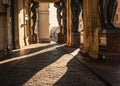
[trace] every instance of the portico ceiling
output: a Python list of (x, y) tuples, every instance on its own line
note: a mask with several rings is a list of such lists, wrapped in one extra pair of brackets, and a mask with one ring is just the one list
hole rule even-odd
[(60, 0), (35, 0), (33, 1), (44, 2), (50, 2), (48, 3), (52, 2), (56, 2)]

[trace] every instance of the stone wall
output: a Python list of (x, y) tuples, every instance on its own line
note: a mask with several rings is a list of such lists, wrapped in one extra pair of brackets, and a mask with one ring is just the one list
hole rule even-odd
[(30, 24), (31, 20), (30, 19), (30, 12), (29, 12), (30, 10), (29, 6), (30, 2), (27, 0), (23, 1), (25, 0), (14, 0), (14, 8), (15, 6), (14, 11), (14, 28), (15, 42), (15, 47), (16, 49), (21, 48), (22, 48), (27, 45), (29, 45), (30, 34), (31, 30), (30, 31), (31, 27)]

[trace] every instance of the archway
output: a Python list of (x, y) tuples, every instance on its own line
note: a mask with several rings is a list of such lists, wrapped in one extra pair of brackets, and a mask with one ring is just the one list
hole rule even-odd
[[(60, 42), (62, 42), (66, 43), (66, 35), (64, 36), (63, 34), (67, 34), (67, 18), (66, 14), (67, 16), (66, 7), (66, 1), (64, 0), (60, 0), (62, 1), (56, 0), (53, 1), (49, 0), (51, 1), (47, 0), (46, 1), (40, 0), (35, 0), (35, 2), (39, 2), (39, 5), (42, 5), (38, 7), (38, 29), (39, 27), (38, 32), (38, 38), (39, 42), (46, 42), (44, 41), (48, 42), (50, 41), (50, 37), (48, 37), (48, 33), (49, 35), (48, 30), (49, 29), (47, 29), (49, 25), (50, 27), (50, 22), (47, 21), (49, 21), (48, 17), (50, 13), (50, 10), (47, 9), (50, 8), (49, 5), (49, 3), (54, 3), (54, 7), (56, 7), (57, 11), (56, 15), (52, 15), (52, 17), (53, 17), (57, 15), (57, 17), (58, 27), (56, 27), (55, 35), (56, 33), (59, 37), (57, 38), (62, 40)], [(60, 8), (62, 9), (59, 10), (58, 8), (59, 8), (57, 5), (57, 8), (56, 5), (56, 3), (60, 4)], [(60, 29), (60, 34), (58, 29), (59, 27)], [(59, 14), (58, 11), (61, 11), (60, 12)], [(58, 34), (59, 32), (60, 36)], [(62, 38), (62, 39), (60, 38), (61, 36)], [(60, 19), (60, 23), (59, 21)], [(62, 28), (62, 32), (61, 30)], [(59, 40), (57, 41), (59, 42)], [(62, 16), (59, 16), (60, 15)]]

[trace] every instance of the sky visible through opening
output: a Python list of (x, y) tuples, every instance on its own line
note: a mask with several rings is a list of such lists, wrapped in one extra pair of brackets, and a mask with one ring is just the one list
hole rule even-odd
[(49, 6), (49, 19), (50, 25), (50, 29), (54, 27), (58, 27), (59, 26), (57, 20), (56, 8), (54, 7), (54, 3), (50, 3)]

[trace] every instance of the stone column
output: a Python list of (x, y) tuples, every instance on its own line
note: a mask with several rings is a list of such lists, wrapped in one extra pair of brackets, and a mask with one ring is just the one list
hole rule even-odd
[(41, 6), (37, 9), (39, 9), (39, 19), (38, 30), (38, 34), (39, 42), (42, 43), (49, 43), (50, 41), (49, 28), (49, 16), (48, 3), (40, 3), (39, 6)]
[(24, 15), (24, 1), (22, 0), (18, 0), (18, 22), (19, 36), (19, 42), (20, 48), (23, 48), (25, 45), (25, 28)]
[(98, 0), (83, 0), (83, 16), (84, 30), (84, 39), (83, 46), (81, 50), (81, 51), (83, 54), (87, 54), (92, 57), (94, 58), (98, 58), (98, 52), (99, 46), (98, 48), (99, 42), (98, 37), (98, 33), (101, 28), (100, 19), (98, 11)]
[(0, 57), (2, 57), (6, 55), (7, 54), (8, 46), (8, 39), (11, 38), (7, 36), (7, 31), (8, 33), (7, 28), (7, 10), (2, 4), (2, 0), (0, 0)]
[(18, 0), (14, 0), (14, 4), (15, 2), (14, 7), (15, 7), (14, 10), (14, 31), (15, 35), (14, 33), (15, 37), (15, 48), (18, 49), (20, 48), (19, 37), (19, 27), (18, 26), (19, 22), (17, 21), (19, 21), (18, 16)]
[[(81, 52), (85, 54), (88, 53), (89, 44), (89, 40), (90, 28), (91, 21), (90, 18), (91, 18), (90, 13), (91, 15), (90, 7), (90, 5), (89, 1), (91, 0), (83, 0), (83, 28), (84, 26), (83, 34), (84, 32), (83, 37), (84, 37), (83, 40), (84, 40), (83, 45), (81, 51)], [(89, 14), (89, 15), (88, 16), (88, 14)]]
[(31, 10), (30, 6), (31, 4), (30, 0), (25, 0), (24, 3), (24, 15), (25, 29), (25, 45), (29, 45), (30, 43), (31, 29), (31, 18), (30, 20), (31, 16)]
[(66, 4), (67, 8), (66, 7), (67, 11), (67, 46), (72, 46), (72, 22), (71, 9), (71, 5), (70, 4), (71, 0), (66, 0)]
[(99, 36), (98, 38), (99, 34), (98, 34), (102, 26), (101, 26), (99, 13), (98, 12), (98, 1), (100, 0), (91, 0), (91, 27), (89, 39), (89, 55), (94, 58), (98, 58), (98, 54), (99, 50), (98, 52), (99, 48)]
[(7, 30), (8, 42), (8, 50), (11, 51), (12, 51), (13, 48), (12, 39), (13, 41), (12, 36), (12, 30), (11, 26), (12, 28), (11, 23), (12, 25), (11, 21), (11, 17), (10, 10), (11, 10), (10, 5), (7, 9), (7, 24), (8, 22)]

